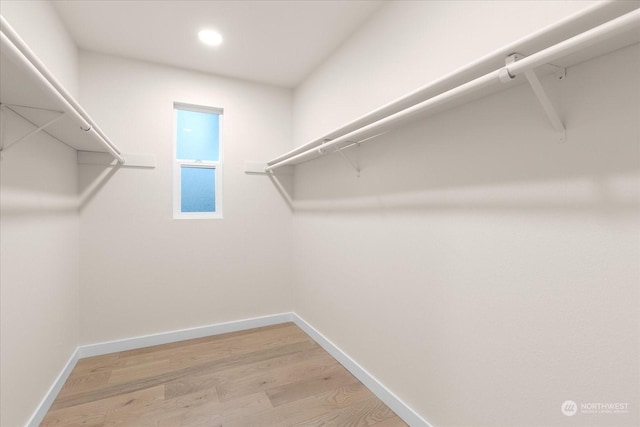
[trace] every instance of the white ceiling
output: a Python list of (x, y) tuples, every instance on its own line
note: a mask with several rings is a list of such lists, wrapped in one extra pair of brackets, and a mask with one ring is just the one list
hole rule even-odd
[[(385, 2), (377, 0), (337, 1), (328, 0), (250, 1), (133, 0), (125, 1), (79, 0), (55, 0), (54, 4), (60, 16), (79, 48), (99, 52), (144, 60), (227, 76), (294, 88)], [(216, 29), (224, 36), (225, 44), (216, 48), (206, 47), (198, 41), (197, 32), (204, 27)]]

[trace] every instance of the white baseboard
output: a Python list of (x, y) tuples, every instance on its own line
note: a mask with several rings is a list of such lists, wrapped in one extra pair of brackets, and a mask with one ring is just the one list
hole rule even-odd
[(292, 312), (293, 322), (306, 333), (350, 372), (403, 420), (412, 427), (433, 427), (428, 422), (399, 398), (372, 375), (363, 368), (354, 360), (299, 316)]
[(93, 344), (83, 345), (78, 348), (80, 358), (89, 357), (153, 346), (209, 336), (233, 332), (278, 324), (292, 321), (290, 312), (279, 314), (247, 319), (211, 325), (142, 336)]
[(289, 322), (293, 322), (330, 354), (348, 370), (411, 427), (432, 427), (430, 424), (339, 348), (294, 312), (279, 314), (173, 331), (99, 343), (84, 345), (78, 347), (36, 410), (27, 424), (28, 427), (35, 427), (40, 424), (75, 365), (80, 358), (95, 356), (158, 345), (256, 328)]
[(27, 423), (26, 427), (36, 427), (40, 425), (59, 392), (79, 359), (79, 352), (77, 347), (72, 355), (38, 406)]

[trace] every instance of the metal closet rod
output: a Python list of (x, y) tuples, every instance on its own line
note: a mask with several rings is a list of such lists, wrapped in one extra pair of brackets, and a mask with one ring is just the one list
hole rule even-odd
[(120, 152), (106, 136), (103, 132), (80, 105), (66, 90), (49, 71), (17, 33), (8, 23), (3, 16), (0, 15), (0, 37), (3, 50), (7, 49), (12, 52), (13, 56), (18, 59), (41, 81), (64, 107), (64, 112), (73, 118), (79, 124), (81, 129), (90, 134), (106, 147), (109, 152), (118, 162), (123, 163), (124, 159)]
[(292, 151), (271, 161), (264, 171), (269, 172), (283, 166), (300, 163), (328, 152), (337, 150), (344, 146), (359, 142), (371, 136), (375, 133), (383, 133), (399, 124), (440, 105), (499, 82), (507, 82), (519, 75), (553, 61), (579, 51), (592, 45), (640, 26), (640, 9), (635, 10), (533, 54), (509, 65), (493, 71), (419, 103), (319, 145), (314, 146), (302, 152)]
[(312, 140), (274, 158), (267, 162), (269, 166), (320, 145), (330, 140), (341, 136), (414, 105), (427, 99), (435, 93), (449, 89), (452, 85), (464, 83), (465, 79), (461, 76), (471, 73), (479, 66), (484, 66), (488, 61), (497, 58), (504, 58), (517, 51), (524, 45), (545, 36), (549, 32), (558, 31), (574, 22), (610, 8), (613, 0), (597, 3), (578, 12), (504, 46), (457, 69), (401, 97), (391, 101), (327, 133), (321, 138)]

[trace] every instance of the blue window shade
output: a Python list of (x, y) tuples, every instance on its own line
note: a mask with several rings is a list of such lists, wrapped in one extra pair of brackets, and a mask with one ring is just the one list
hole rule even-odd
[(183, 167), (181, 169), (181, 212), (215, 212), (215, 168)]
[(219, 120), (220, 116), (216, 114), (197, 112), (177, 109), (177, 158), (182, 159), (210, 161), (219, 161)]

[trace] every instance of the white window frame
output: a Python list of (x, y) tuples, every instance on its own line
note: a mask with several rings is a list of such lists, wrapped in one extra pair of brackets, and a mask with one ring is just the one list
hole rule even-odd
[[(222, 177), (223, 149), (223, 109), (219, 108), (202, 106), (190, 104), (174, 102), (173, 107), (173, 163), (174, 167), (173, 178), (173, 219), (223, 219)], [(178, 159), (177, 154), (177, 137), (178, 133), (177, 124), (177, 110), (198, 112), (219, 115), (219, 156), (218, 161), (206, 161), (195, 159)], [(215, 212), (181, 212), (181, 171), (182, 167), (210, 168), (215, 170)]]

